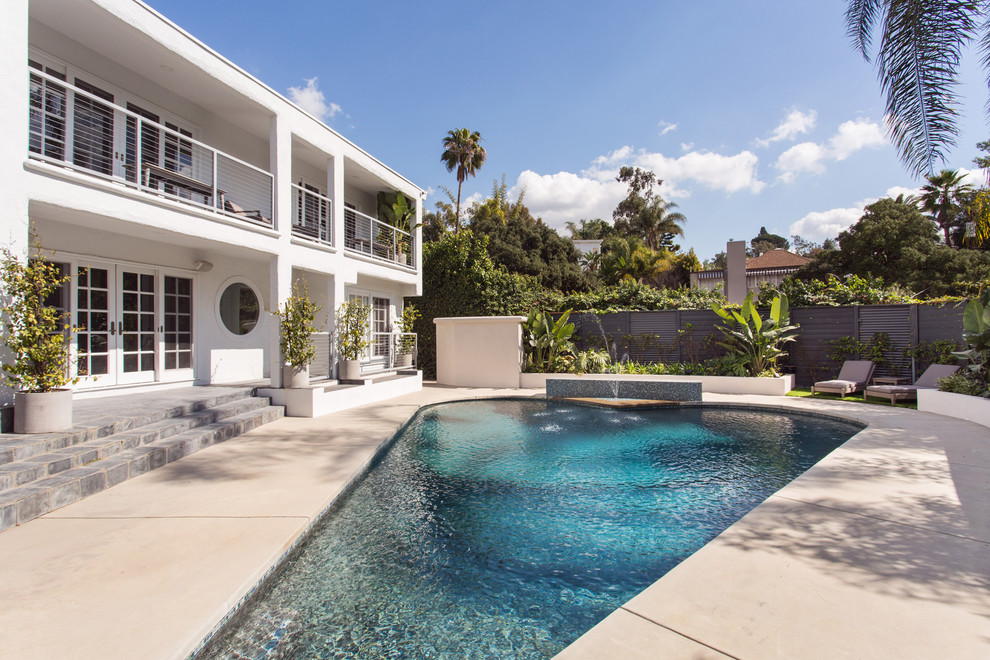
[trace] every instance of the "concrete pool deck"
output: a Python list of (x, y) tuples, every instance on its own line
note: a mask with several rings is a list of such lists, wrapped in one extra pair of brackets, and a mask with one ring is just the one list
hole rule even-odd
[[(705, 394), (705, 402), (740, 403), (840, 414), (871, 425), (605, 620), (558, 656), (564, 658), (829, 658), (990, 657), (990, 432), (984, 427), (931, 414), (882, 406), (791, 398)], [(4, 632), (1, 656), (21, 658), (181, 658), (192, 652), (222, 617), (247, 594), (388, 439), (420, 406), (441, 401), (501, 395), (543, 395), (541, 390), (500, 390), (427, 386), (422, 392), (316, 419), (284, 418), (0, 534), (0, 627)]]

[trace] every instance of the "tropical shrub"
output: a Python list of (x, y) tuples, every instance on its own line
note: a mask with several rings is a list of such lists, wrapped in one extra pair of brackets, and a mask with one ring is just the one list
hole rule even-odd
[(575, 328), (574, 324), (567, 322), (571, 310), (566, 311), (555, 321), (549, 313), (534, 309), (523, 323), (523, 343), (526, 355), (524, 368), (526, 372), (549, 373), (558, 373), (569, 369), (574, 346), (571, 340)]
[(876, 367), (883, 367), (890, 364), (889, 355), (894, 351), (894, 345), (888, 333), (880, 332), (873, 335), (868, 341), (864, 342), (850, 336), (844, 336), (828, 341), (829, 349), (826, 356), (837, 364), (850, 359), (862, 359), (872, 361)]
[(336, 333), (335, 337), (339, 358), (343, 360), (358, 360), (369, 345), (368, 332), (371, 307), (358, 298), (341, 304), (335, 315)]
[(951, 375), (938, 380), (938, 385), (939, 391), (962, 394), (973, 396), (983, 396), (987, 389), (986, 384), (973, 372), (966, 370), (962, 370)]
[(978, 298), (971, 299), (967, 304), (963, 317), (963, 340), (967, 345), (967, 349), (953, 353), (958, 358), (968, 360), (967, 369), (974, 375), (983, 388), (980, 396), (989, 397), (988, 384), (990, 380), (990, 288), (985, 288)]
[(0, 277), (6, 302), (2, 309), (4, 336), (11, 354), (9, 361), (3, 363), (4, 380), (6, 384), (24, 392), (49, 392), (78, 381), (69, 374), (68, 337), (77, 330), (53, 307), (49, 305), (49, 300), (59, 287), (71, 278), (43, 255), (25, 262), (18, 259), (10, 250), (5, 248), (0, 257)]
[(611, 359), (609, 354), (605, 351), (591, 349), (587, 351), (581, 351), (577, 353), (571, 365), (570, 370), (575, 373), (584, 373), (599, 374), (608, 372), (611, 365)]
[(307, 287), (304, 283), (296, 282), (292, 288), (292, 293), (281, 308), (273, 312), (280, 319), (280, 347), (285, 364), (296, 367), (305, 367), (315, 359), (316, 352), (311, 340), (312, 336), (317, 330), (314, 323), (317, 314), (322, 310), (322, 306), (318, 305), (309, 298)]
[(957, 361), (954, 353), (959, 350), (959, 345), (954, 341), (941, 340), (932, 342), (922, 342), (915, 346), (904, 348), (903, 353), (905, 358), (914, 359), (919, 369), (922, 370), (933, 364), (953, 364)]
[(719, 329), (725, 340), (718, 343), (732, 355), (740, 356), (749, 376), (758, 376), (766, 372), (776, 373), (776, 360), (788, 354), (781, 348), (784, 343), (795, 341), (797, 326), (789, 325), (789, 309), (786, 294), (772, 299), (769, 317), (763, 320), (753, 302), (753, 292), (749, 292), (739, 311), (725, 309), (720, 305), (716, 304), (711, 307), (725, 322)]

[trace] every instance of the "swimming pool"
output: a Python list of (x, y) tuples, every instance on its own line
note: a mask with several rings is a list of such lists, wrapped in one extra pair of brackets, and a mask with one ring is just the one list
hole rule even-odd
[(334, 507), (299, 548), (200, 655), (206, 658), (330, 657), (549, 658), (860, 429), (860, 425), (809, 415), (720, 407), (688, 407), (658, 410), (605, 410), (561, 402), (512, 399), (445, 404), (421, 410), (367, 474)]

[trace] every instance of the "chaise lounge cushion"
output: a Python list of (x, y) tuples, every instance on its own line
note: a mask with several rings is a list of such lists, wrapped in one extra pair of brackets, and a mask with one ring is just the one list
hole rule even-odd
[(853, 393), (864, 389), (869, 381), (874, 368), (873, 362), (868, 360), (860, 360), (858, 361), (845, 361), (837, 378), (832, 380), (816, 382), (812, 388), (812, 393), (820, 392), (844, 395)]
[(897, 401), (917, 399), (917, 389), (937, 389), (939, 379), (952, 375), (960, 368), (954, 365), (940, 365), (934, 364), (929, 366), (913, 385), (876, 385), (868, 387), (865, 392), (864, 397), (887, 398), (892, 404)]

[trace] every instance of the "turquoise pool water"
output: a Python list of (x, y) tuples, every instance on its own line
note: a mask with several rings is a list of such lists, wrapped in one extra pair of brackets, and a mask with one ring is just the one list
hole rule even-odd
[(550, 401), (498, 400), (446, 404), (422, 410), (380, 459), (315, 528), (312, 534), (201, 654), (201, 658), (548, 658), (557, 652), (859, 430), (861, 426), (814, 416), (711, 407), (618, 411)]

